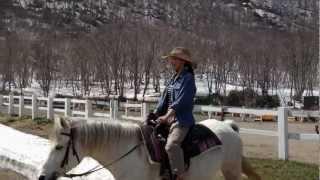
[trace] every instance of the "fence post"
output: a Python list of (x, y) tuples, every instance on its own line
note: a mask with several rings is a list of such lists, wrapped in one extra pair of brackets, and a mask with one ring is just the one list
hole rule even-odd
[(279, 107), (278, 110), (278, 155), (279, 159), (286, 160), (288, 160), (288, 122), (287, 120), (288, 116), (288, 108), (284, 107)]
[(226, 110), (224, 106), (222, 106), (221, 109), (221, 116), (220, 121), (224, 121), (224, 114)]
[(114, 100), (115, 99), (111, 98), (109, 100), (109, 106), (110, 108), (109, 109), (110, 119), (113, 119), (114, 115), (113, 116), (113, 112), (114, 106), (113, 108), (114, 104), (113, 102)]
[(85, 117), (87, 118), (92, 117), (92, 102), (88, 99), (86, 100), (85, 109)]
[(20, 95), (19, 104), (19, 117), (22, 117), (23, 116), (24, 104), (24, 96), (22, 95)]
[(3, 95), (0, 95), (0, 106), (4, 105), (3, 104)]
[(47, 119), (51, 119), (52, 120), (54, 115), (53, 102), (53, 97), (48, 97), (47, 102)]
[(119, 115), (118, 117), (119, 114), (118, 113), (118, 107), (119, 103), (118, 99), (114, 99), (113, 102), (113, 120), (118, 120)]
[(67, 117), (71, 116), (71, 100), (69, 98), (65, 98), (65, 111), (64, 116)]
[(13, 101), (14, 101), (12, 93), (10, 93), (8, 97), (9, 97), (8, 112), (8, 113), (10, 116), (13, 115)]
[(127, 105), (129, 102), (130, 101), (126, 100), (126, 103), (124, 107), (125, 107), (125, 115), (127, 118), (128, 114), (128, 109)]
[(142, 112), (141, 110), (142, 114), (142, 121), (145, 121), (146, 120), (148, 115), (150, 111), (150, 107), (148, 103), (147, 102), (143, 102), (142, 105)]
[[(241, 122), (242, 121), (246, 121), (246, 114), (240, 113)], [(244, 106), (241, 107), (243, 111), (244, 107)]]
[(38, 111), (37, 100), (37, 96), (36, 95), (32, 95), (32, 119), (35, 119), (37, 116)]

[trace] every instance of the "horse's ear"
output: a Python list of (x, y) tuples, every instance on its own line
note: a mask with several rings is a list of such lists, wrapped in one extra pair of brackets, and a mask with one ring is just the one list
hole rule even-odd
[(69, 128), (70, 128), (70, 123), (65, 117), (57, 116), (59, 117), (55, 117), (55, 123), (56, 127), (60, 127), (64, 129)]

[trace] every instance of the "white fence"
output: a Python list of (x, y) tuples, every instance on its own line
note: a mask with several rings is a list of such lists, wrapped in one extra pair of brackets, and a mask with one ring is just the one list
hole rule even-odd
[[(47, 111), (47, 119), (53, 119), (55, 113), (62, 113), (66, 116), (83, 116), (87, 118), (92, 117), (112, 117), (114, 110), (115, 109), (111, 108), (109, 113), (101, 113), (92, 111), (92, 100), (84, 100), (65, 98), (40, 97), (37, 97), (34, 95), (30, 97), (22, 96), (14, 96), (10, 95), (8, 96), (4, 96), (0, 95), (0, 104), (3, 105), (8, 106), (8, 114), (14, 114), (14, 108), (18, 108), (18, 114), (20, 117), (24, 115), (24, 109), (30, 109), (31, 111), (32, 119), (38, 118), (40, 114), (39, 111)], [(63, 104), (63, 108), (54, 108), (54, 102), (59, 102)], [(83, 105), (84, 107), (83, 111), (75, 109), (76, 105)], [(109, 102), (111, 107), (115, 107), (113, 98)], [(31, 105), (24, 105), (25, 100), (29, 100)]]
[[(111, 98), (109, 102), (109, 113), (94, 112), (92, 107), (93, 101), (89, 100), (81, 100), (65, 98), (48, 98), (32, 96), (33, 97), (13, 96), (12, 95), (6, 96), (0, 96), (0, 104), (8, 106), (8, 114), (14, 114), (14, 107), (19, 108), (19, 116), (23, 116), (24, 109), (31, 109), (32, 119), (38, 117), (40, 110), (47, 112), (47, 118), (52, 119), (55, 112), (63, 113), (66, 116), (83, 116), (87, 118), (100, 117), (104, 117), (112, 119), (128, 119), (141, 121), (146, 118), (150, 108), (150, 103), (147, 102), (131, 104), (127, 102), (120, 106), (117, 98)], [(288, 140), (291, 139), (307, 141), (320, 141), (319, 135), (315, 134), (303, 134), (291, 132), (288, 132), (288, 117), (289, 111), (293, 116), (308, 117), (320, 117), (320, 111), (292, 111), (285, 107), (280, 107), (276, 110), (264, 109), (259, 110), (255, 109), (250, 109), (231, 107), (198, 106), (195, 106), (195, 112), (207, 112), (210, 119), (212, 113), (232, 113), (256, 115), (258, 116), (267, 115), (277, 116), (278, 131), (272, 131), (240, 128), (240, 133), (252, 134), (268, 136), (278, 137), (278, 155), (279, 159), (288, 160)], [(133, 108), (140, 112), (140, 116), (128, 116), (128, 110)], [(53, 107), (53, 102), (59, 102), (64, 104), (63, 108), (57, 109)], [(118, 109), (118, 107), (123, 107), (125, 110), (125, 114), (120, 116)], [(80, 111), (75, 109), (76, 104), (84, 106), (84, 110)], [(24, 100), (31, 100), (31, 106), (24, 106)], [(41, 101), (44, 101), (45, 106), (40, 107)]]
[(226, 107), (220, 108), (222, 107), (204, 106), (196, 106), (195, 111), (202, 111), (208, 112), (209, 118), (213, 112), (223, 112), (232, 113), (247, 114), (259, 116), (264, 115), (268, 115), (277, 116), (277, 121), (278, 131), (263, 130), (253, 129), (240, 128), (240, 133), (269, 136), (278, 137), (278, 159), (288, 160), (289, 148), (289, 139), (292, 139), (306, 141), (320, 141), (320, 136), (317, 134), (304, 134), (292, 132), (288, 132), (288, 115), (300, 117), (313, 117), (320, 118), (320, 111), (303, 111), (291, 110), (285, 107), (280, 107), (276, 110), (260, 109), (262, 110), (254, 109), (249, 109), (230, 107)]

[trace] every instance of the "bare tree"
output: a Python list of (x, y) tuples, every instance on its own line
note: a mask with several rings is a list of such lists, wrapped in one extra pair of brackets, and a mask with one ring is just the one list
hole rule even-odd
[(13, 86), (14, 84), (14, 66), (13, 66), (16, 60), (17, 54), (16, 55), (17, 50), (16, 46), (18, 42), (18, 37), (16, 33), (11, 32), (7, 32), (5, 38), (3, 50), (3, 53), (0, 64), (1, 72), (0, 70), (1, 75), (2, 85), (2, 91), (6, 91), (6, 87), (8, 87), (8, 90), (11, 91), (12, 84)]
[(30, 46), (31, 44), (31, 40), (22, 37), (29, 37), (24, 34), (20, 34), (19, 42), (16, 46), (17, 50), (15, 53), (16, 53), (16, 60), (14, 64), (14, 70), (16, 78), (16, 82), (17, 82), (20, 89), (20, 93), (23, 94), (23, 88), (25, 88), (30, 85), (30, 82), (32, 77), (32, 73), (31, 71), (32, 69), (30, 59), (31, 61), (31, 50)]
[(107, 46), (108, 46), (106, 38), (107, 34), (102, 32), (100, 32), (91, 36), (91, 38), (93, 42), (92, 47), (95, 52), (94, 51), (95, 61), (94, 61), (96, 72), (96, 80), (100, 82), (101, 84), (101, 89), (106, 92), (107, 96), (111, 93), (111, 89), (112, 81), (110, 74), (111, 74), (111, 68), (110, 62), (108, 58)]
[(108, 60), (110, 63), (110, 69), (114, 83), (114, 92), (119, 95), (122, 96), (124, 95), (124, 82), (125, 78), (120, 76), (125, 74), (125, 69), (124, 71), (125, 66), (124, 55), (124, 45), (125, 41), (124, 32), (124, 24), (120, 22), (120, 23), (113, 24), (113, 26), (109, 26), (108, 34), (108, 39), (106, 39), (106, 51), (108, 52), (107, 56)]
[(136, 28), (135, 28), (131, 30), (132, 34), (131, 38), (128, 39), (127, 50), (127, 58), (130, 65), (128, 67), (130, 79), (133, 83), (134, 93), (134, 100), (138, 99), (137, 98), (137, 94), (139, 93), (140, 89), (139, 77), (140, 71), (139, 67), (141, 67), (141, 57), (139, 52), (141, 51), (139, 44), (140, 44), (140, 41), (138, 41), (139, 37), (137, 36), (139, 36)]
[(159, 55), (159, 52), (158, 52), (160, 48), (159, 45), (159, 32), (156, 31), (151, 28), (145, 27), (142, 33), (145, 34), (143, 44), (147, 44), (143, 46), (144, 51), (143, 52), (144, 75), (144, 80), (143, 97), (144, 97), (149, 86), (152, 72), (153, 69), (156, 69), (151, 67), (155, 65), (155, 62)]
[(50, 87), (58, 67), (57, 66), (59, 58), (58, 52), (56, 50), (57, 42), (58, 42), (55, 36), (45, 34), (41, 36), (40, 37), (40, 38), (33, 43), (33, 49), (32, 60), (33, 70), (35, 71), (36, 79), (39, 83), (45, 97), (49, 95)]

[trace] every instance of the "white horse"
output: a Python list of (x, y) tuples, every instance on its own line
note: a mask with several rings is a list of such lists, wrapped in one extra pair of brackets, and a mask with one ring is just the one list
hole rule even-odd
[[(92, 122), (84, 121), (69, 121), (63, 118), (55, 118), (55, 138), (53, 146), (48, 158), (44, 165), (38, 180), (48, 180), (57, 179), (58, 176), (63, 176), (68, 171), (77, 165), (82, 158), (88, 156), (93, 158), (110, 171), (116, 180), (160, 180), (159, 172), (160, 164), (151, 164), (147, 150), (141, 140), (141, 132), (138, 124), (131, 123), (120, 121)], [(242, 172), (250, 179), (261, 179), (253, 170), (242, 154), (242, 143), (239, 134), (235, 131), (239, 128), (231, 121), (220, 122), (216, 120), (210, 119), (200, 122), (200, 123), (206, 126), (218, 136), (223, 145), (219, 148), (213, 148), (191, 159), (190, 167), (185, 178), (187, 180), (193, 180), (197, 179), (204, 180), (211, 180), (215, 179), (217, 172), (221, 170), (226, 180), (240, 180)]]

